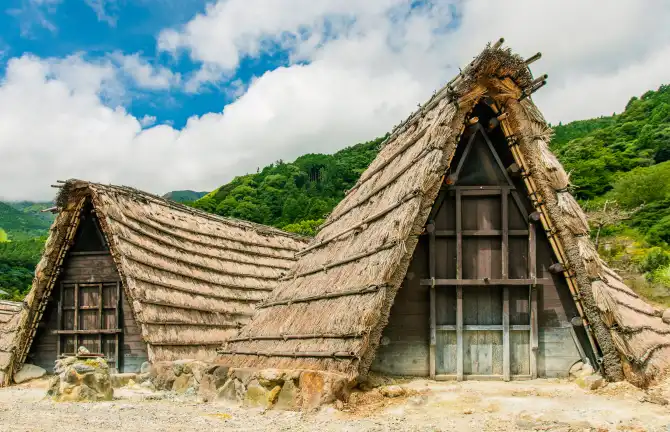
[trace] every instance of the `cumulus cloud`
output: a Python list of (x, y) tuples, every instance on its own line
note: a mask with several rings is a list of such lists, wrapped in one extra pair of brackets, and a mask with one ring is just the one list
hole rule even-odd
[[(517, 0), (499, 3), (480, 0), (411, 2), (407, 0), (227, 0), (216, 3), (182, 27), (164, 30), (158, 38), (159, 49), (178, 54), (185, 52), (201, 66), (200, 72), (179, 81), (191, 91), (232, 75), (242, 59), (278, 49), (289, 49), (292, 63), (267, 72), (249, 83), (232, 82), (230, 89), (238, 98), (221, 112), (191, 118), (180, 131), (166, 125), (149, 126), (148, 119), (136, 119), (117, 104), (110, 103), (107, 88), (115, 82), (97, 69), (92, 79), (80, 82), (70, 77), (67, 62), (58, 70), (53, 62), (27, 56), (9, 61), (6, 80), (0, 86), (0, 196), (7, 198), (46, 198), (52, 193), (46, 186), (56, 179), (72, 177), (127, 184), (160, 193), (175, 189), (205, 190), (278, 159), (288, 160), (306, 152), (328, 152), (383, 134), (405, 117), (483, 48), (486, 43), (503, 35), (514, 50), (527, 57), (541, 50), (545, 56), (532, 67), (538, 73), (549, 73), (549, 85), (538, 92), (536, 101), (552, 123), (621, 111), (628, 98), (666, 82), (670, 59), (670, 3), (659, 0), (624, 2), (613, 7), (610, 1), (546, 1)], [(177, 78), (157, 69), (135, 75), (136, 82), (173, 84)], [(136, 57), (138, 64), (125, 70), (139, 70), (148, 65)], [(654, 29), (654, 39), (650, 42), (648, 29)], [(72, 59), (72, 68), (85, 66)]]
[(179, 85), (181, 81), (181, 77), (179, 73), (174, 73), (170, 70), (164, 67), (151, 65), (147, 60), (142, 58), (139, 54), (125, 55), (119, 52), (111, 54), (111, 58), (118, 64), (122, 71), (128, 75), (133, 79), (135, 84), (141, 88), (156, 90), (165, 89)]

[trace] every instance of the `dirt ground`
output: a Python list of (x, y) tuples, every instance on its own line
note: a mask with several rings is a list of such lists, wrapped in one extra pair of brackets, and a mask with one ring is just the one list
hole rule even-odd
[[(215, 403), (203, 404), (191, 399), (130, 389), (116, 389), (114, 401), (98, 403), (56, 403), (44, 398), (46, 383), (42, 381), (0, 390), (0, 431), (111, 431), (115, 430), (160, 431), (210, 431), (215, 430), (258, 431), (452, 431), (652, 431), (670, 432), (670, 407), (642, 401), (646, 394), (626, 383), (611, 384), (595, 392), (588, 392), (567, 381), (545, 380), (506, 383), (486, 382), (438, 383), (422, 379), (400, 384), (407, 391), (405, 396), (393, 398), (383, 397), (378, 390), (354, 394), (349, 404), (323, 407), (317, 412), (310, 414), (272, 410), (266, 412)], [(669, 384), (654, 391), (668, 398)]]

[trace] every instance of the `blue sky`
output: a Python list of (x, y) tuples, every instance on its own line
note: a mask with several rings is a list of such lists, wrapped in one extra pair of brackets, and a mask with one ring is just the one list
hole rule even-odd
[[(157, 51), (157, 38), (162, 29), (182, 26), (197, 14), (205, 12), (206, 0), (177, 1), (173, 0), (7, 0), (8, 4), (0, 17), (0, 49), (4, 48), (4, 58), (16, 57), (29, 53), (43, 58), (62, 57), (81, 52), (85, 59), (92, 61), (103, 58), (114, 51), (130, 55), (139, 53), (152, 64), (166, 67), (175, 73), (186, 76), (198, 69), (199, 64), (183, 53), (175, 56)], [(214, 112), (220, 112), (226, 104), (231, 102), (235, 97), (226, 91), (226, 83), (238, 80), (247, 82), (253, 77), (287, 63), (286, 56), (279, 52), (244, 60), (236, 71), (224, 81), (206, 85), (196, 93), (177, 88), (167, 92), (133, 88), (125, 89), (133, 94), (124, 104), (129, 112), (137, 117), (155, 116), (158, 123), (168, 123), (182, 129), (189, 117)]]
[(543, 59), (532, 66), (535, 73), (549, 73), (549, 83), (533, 98), (550, 122), (557, 123), (620, 112), (631, 97), (670, 81), (670, 1), (644, 0), (613, 5), (606, 0), (511, 0), (503, 3), (486, 0), (112, 0), (6, 0), (0, 3), (0, 199), (51, 199), (54, 192), (48, 187), (57, 179), (74, 178), (129, 185), (157, 193), (178, 189), (211, 190), (234, 178), (280, 159), (289, 160), (308, 152), (330, 152), (383, 135), (415, 109), (490, 42), (504, 36), (508, 45), (524, 57), (542, 51)]

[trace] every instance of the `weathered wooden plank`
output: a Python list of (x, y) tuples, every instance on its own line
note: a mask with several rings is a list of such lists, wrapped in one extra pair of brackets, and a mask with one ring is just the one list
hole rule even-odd
[[(502, 230), (492, 229), (479, 229), (475, 230), (462, 230), (462, 236), (464, 237), (485, 236), (489, 236), (493, 237), (502, 235)], [(436, 237), (453, 237), (457, 234), (455, 230), (436, 230), (435, 233)], [(508, 236), (524, 237), (528, 237), (528, 230), (508, 230)]]
[(511, 373), (510, 362), (510, 334), (509, 311), (509, 287), (503, 287), (503, 309), (502, 313), (503, 341), (503, 379), (509, 382)]
[(529, 336), (529, 332), (525, 331), (510, 331), (510, 367), (512, 376), (530, 374), (530, 370), (529, 359), (530, 355)]
[(529, 225), (529, 237), (528, 268), (528, 274), (530, 279), (535, 279), (537, 275), (536, 266), (536, 237), (535, 226), (532, 222)]
[[(544, 282), (550, 282), (550, 279), (489, 279), (485, 278), (479, 279), (443, 279), (435, 279), (435, 286), (473, 286), (486, 285), (517, 286), (530, 285), (535, 281), (539, 284), (544, 284)], [(421, 279), (420, 284), (426, 286), (431, 286), (433, 282), (431, 279)]]
[(455, 201), (456, 233), (456, 279), (463, 279), (463, 271), (462, 258), (463, 253), (462, 236), (462, 221), (461, 198), (461, 194), (460, 189), (456, 191)]
[[(436, 347), (436, 308), (435, 287), (434, 285), (430, 287), (430, 308), (429, 312), (430, 316), (430, 335), (429, 364), (430, 376), (432, 379), (435, 375)], [(436, 270), (435, 230), (435, 226), (433, 221), (431, 220), (427, 226), (427, 230), (429, 233), (429, 275), (431, 280), (435, 280)]]
[(504, 189), (501, 198), (502, 235), (501, 246), (501, 257), (502, 259), (501, 264), (502, 268), (501, 272), (502, 274), (501, 279), (508, 279), (509, 269), (509, 265), (508, 230), (509, 226), (508, 219), (509, 221), (508, 208), (508, 191)]
[[(463, 328), (464, 331), (503, 331), (503, 325), (464, 325)], [(509, 329), (512, 331), (530, 331), (530, 325), (509, 325)], [(437, 325), (436, 330), (439, 331), (456, 331), (456, 325)]]
[(531, 327), (530, 332), (530, 373), (533, 379), (537, 378), (537, 363), (538, 341), (538, 331), (537, 288), (533, 286), (530, 290), (530, 315), (531, 321), (530, 323)]
[(460, 285), (457, 289), (457, 312), (456, 316), (457, 334), (457, 378), (460, 382), (463, 380), (464, 370), (464, 360), (463, 337), (463, 290)]

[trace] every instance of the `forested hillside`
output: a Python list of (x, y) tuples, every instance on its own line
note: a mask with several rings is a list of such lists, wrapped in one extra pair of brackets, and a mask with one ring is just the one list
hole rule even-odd
[(379, 145), (384, 138), (378, 139), (346, 148), (332, 155), (316, 154), (307, 154), (290, 163), (280, 161), (265, 167), (257, 173), (238, 177), (195, 202), (192, 206), (221, 215), (244, 219), (311, 236), (323, 219), (344, 196), (344, 192), (351, 187), (377, 154)]
[(179, 191), (172, 191), (167, 193), (163, 195), (163, 198), (169, 199), (176, 202), (185, 203), (192, 202), (206, 195), (208, 192), (198, 192), (190, 190), (181, 190)]

